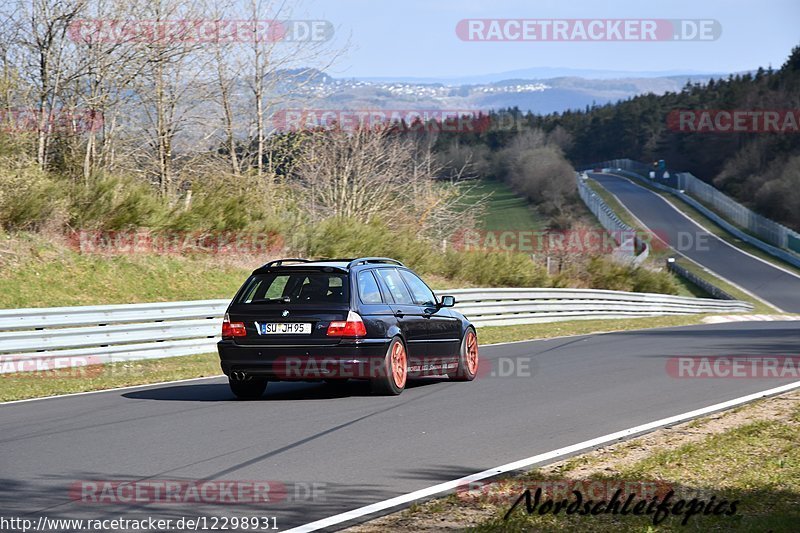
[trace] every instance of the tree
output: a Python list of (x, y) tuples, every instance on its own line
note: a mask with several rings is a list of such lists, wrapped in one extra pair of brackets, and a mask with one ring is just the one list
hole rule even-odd
[(62, 103), (62, 91), (65, 86), (82, 74), (78, 63), (70, 62), (70, 42), (68, 38), (68, 29), (86, 7), (86, 0), (20, 0), (13, 4), (14, 14), (13, 45), (18, 48), (16, 55), (17, 71), (32, 90), (37, 122), (36, 160), (41, 168), (46, 168), (48, 161), (48, 147), (52, 134), (54, 121)]

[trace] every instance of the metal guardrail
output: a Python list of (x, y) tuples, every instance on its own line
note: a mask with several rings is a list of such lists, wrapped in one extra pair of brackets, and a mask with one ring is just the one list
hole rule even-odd
[(796, 246), (800, 239), (800, 234), (781, 224), (756, 213), (702, 180), (687, 172), (677, 173), (678, 189), (682, 190), (688, 195), (702, 202), (728, 221), (752, 233), (765, 242), (769, 244), (790, 252), (800, 252), (800, 248)]
[[(609, 231), (619, 246), (612, 252), (612, 256), (619, 261), (632, 264), (638, 266), (649, 257), (649, 248), (646, 243), (639, 238), (635, 229), (622, 222), (614, 211), (606, 204), (604, 200), (591, 189), (584, 181), (583, 177), (580, 173), (576, 175), (578, 192), (580, 197), (587, 207), (595, 216), (603, 228)], [(641, 250), (640, 254), (636, 254), (637, 250)]]
[(456, 308), (466, 316), (477, 326), (490, 326), (559, 321), (564, 320), (614, 318), (685, 314), (746, 312), (752, 310), (752, 305), (746, 302), (705, 299), (659, 294), (590, 289), (463, 289), (440, 292), (456, 296)]
[[(179, 356), (213, 352), (221, 329), (221, 320), (229, 300), (204, 300), (198, 301), (120, 305), (0, 310), (0, 373), (40, 370), (114, 362)], [(457, 308), (478, 326), (507, 325), (565, 320), (703, 313), (728, 313), (752, 310), (752, 306), (746, 302), (690, 298), (658, 294), (582, 289), (460, 289), (436, 292), (456, 296)]]
[(690, 271), (676, 262), (672, 259), (668, 259), (666, 263), (668, 271), (672, 272), (688, 281), (701, 289), (713, 298), (721, 300), (736, 300), (736, 298), (717, 286)]

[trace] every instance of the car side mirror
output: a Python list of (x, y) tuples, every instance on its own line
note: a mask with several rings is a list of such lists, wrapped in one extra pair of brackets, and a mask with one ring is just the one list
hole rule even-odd
[(438, 307), (443, 308), (448, 307), (452, 307), (455, 305), (456, 301), (454, 297), (455, 296), (445, 295), (441, 297)]

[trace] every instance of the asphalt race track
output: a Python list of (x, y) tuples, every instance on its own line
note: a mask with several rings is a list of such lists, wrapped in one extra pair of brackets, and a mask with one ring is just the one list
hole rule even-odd
[[(413, 386), (397, 397), (371, 397), (365, 384), (354, 382), (342, 387), (314, 383), (272, 383), (260, 402), (235, 402), (224, 380), (219, 378), (4, 405), (0, 406), (0, 506), (5, 516), (92, 518), (173, 518), (203, 516), (275, 516), (281, 530), (488, 468), (648, 422), (789, 383), (798, 379), (692, 379), (671, 377), (666, 370), (669, 358), (684, 355), (791, 355), (800, 343), (800, 329), (792, 322), (753, 322), (637, 331), (526, 342), (483, 347), (481, 376), (471, 384), (435, 380)], [(102, 504), (74, 501), (69, 489), (79, 480), (269, 480), (284, 483), (292, 497), (273, 504), (218, 505), (177, 503)]]
[(800, 278), (774, 267), (731, 246), (700, 228), (657, 194), (626, 179), (607, 174), (589, 173), (590, 177), (596, 180), (619, 199), (644, 225), (686, 256), (785, 312), (800, 313)]

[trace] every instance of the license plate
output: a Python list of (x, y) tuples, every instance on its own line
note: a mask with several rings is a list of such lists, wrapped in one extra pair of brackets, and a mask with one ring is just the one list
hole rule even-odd
[(258, 324), (260, 334), (264, 335), (271, 334), (311, 334), (311, 323), (264, 323), (262, 324)]

